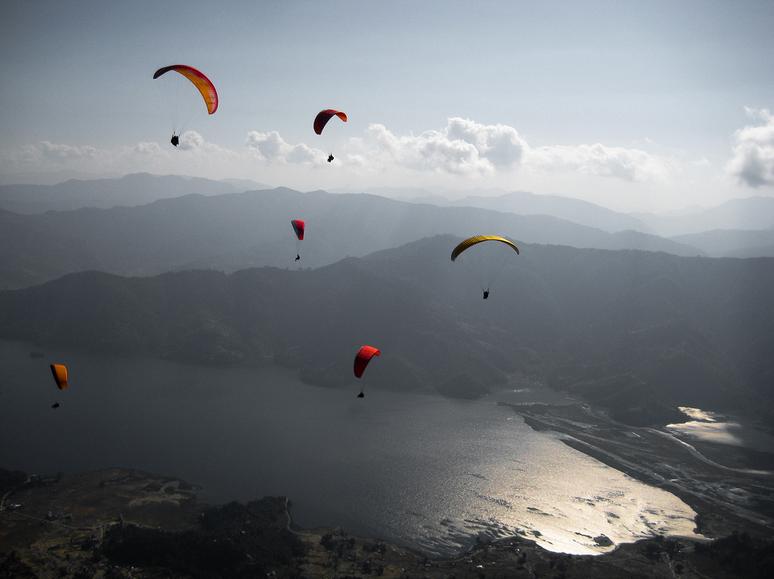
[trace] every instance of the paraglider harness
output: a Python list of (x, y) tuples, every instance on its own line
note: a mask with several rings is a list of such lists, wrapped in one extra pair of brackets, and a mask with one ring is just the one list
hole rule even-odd
[(179, 144), (179, 137), (174, 132), (172, 137), (170, 141), (173, 146), (177, 147)]
[(488, 288), (483, 291), (483, 298), (484, 300), (488, 299), (490, 291), (489, 292), (489, 288)]
[(329, 163), (333, 161), (334, 160), (334, 156), (331, 154), (329, 154), (329, 158), (328, 156), (327, 160)]

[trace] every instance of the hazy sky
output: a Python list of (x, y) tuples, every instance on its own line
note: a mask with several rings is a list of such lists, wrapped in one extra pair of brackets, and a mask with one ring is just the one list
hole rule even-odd
[[(302, 188), (422, 187), (439, 190), (515, 189), (575, 196), (625, 210), (670, 210), (694, 204), (711, 205), (732, 197), (774, 194), (774, 83), (774, 1), (541, 2), (247, 2), (143, 2), (3, 0), (0, 22), (0, 63), (4, 80), (0, 87), (0, 171), (4, 180), (45, 180), (70, 174), (112, 175), (139, 171), (245, 178)], [(188, 63), (207, 73), (219, 89), (220, 109), (210, 118), (191, 87), (167, 77), (152, 81), (154, 69), (172, 63)], [(329, 106), (347, 111), (351, 120), (345, 125), (334, 119), (320, 138), (310, 129), (315, 112)], [(169, 146), (175, 106), (187, 122), (181, 150)], [(324, 159), (330, 151), (338, 158), (330, 166)]]

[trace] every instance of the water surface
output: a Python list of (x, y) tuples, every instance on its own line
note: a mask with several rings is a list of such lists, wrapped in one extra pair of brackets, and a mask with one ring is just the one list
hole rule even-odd
[[(47, 350), (44, 358), (31, 358), (28, 344), (0, 342), (0, 466), (33, 472), (76, 471), (122, 466), (177, 476), (202, 486), (205, 497), (214, 501), (245, 500), (265, 495), (287, 495), (292, 499), (295, 522), (306, 527), (339, 525), (356, 534), (380, 537), (440, 554), (449, 554), (469, 545), (477, 535), (498, 536), (517, 533), (534, 539), (547, 549), (572, 553), (600, 553), (613, 548), (596, 546), (594, 537), (604, 534), (617, 544), (657, 533), (692, 535), (695, 513), (674, 495), (639, 482), (567, 446), (549, 434), (533, 432), (511, 409), (497, 405), (498, 400), (526, 402), (556, 397), (524, 386), (477, 402), (368, 390), (365, 400), (355, 398), (356, 390), (318, 388), (302, 384), (293, 373), (277, 368), (211, 368), (145, 359), (116, 359)], [(48, 367), (49, 360), (65, 362), (70, 368), (71, 388), (61, 393), (55, 389)], [(55, 400), (62, 403), (56, 411), (49, 407)]]

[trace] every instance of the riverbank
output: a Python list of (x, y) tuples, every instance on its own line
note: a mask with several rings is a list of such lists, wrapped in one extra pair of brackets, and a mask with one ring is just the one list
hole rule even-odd
[[(725, 537), (735, 532), (744, 532), (763, 537), (771, 537), (774, 529), (774, 473), (748, 468), (743, 463), (745, 450), (727, 447), (721, 452), (714, 448), (711, 459), (694, 446), (673, 436), (669, 432), (649, 427), (634, 427), (620, 423), (584, 404), (557, 405), (541, 404), (520, 405), (516, 404), (504, 404), (522, 416), (526, 423), (536, 431), (553, 432), (563, 443), (600, 461), (640, 481), (666, 490), (677, 496), (697, 512), (697, 531), (711, 538)], [(717, 462), (722, 455), (729, 465)], [(708, 446), (704, 442), (702, 451)]]

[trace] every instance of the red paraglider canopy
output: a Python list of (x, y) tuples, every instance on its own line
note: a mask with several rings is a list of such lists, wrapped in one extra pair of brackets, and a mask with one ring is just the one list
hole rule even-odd
[(305, 226), (305, 222), (303, 220), (295, 219), (290, 222), (299, 241), (304, 239)]
[(329, 120), (334, 116), (336, 116), (344, 122), (348, 121), (346, 113), (332, 109), (326, 109), (319, 112), (315, 118), (314, 123), (314, 130), (316, 134), (320, 135)]
[(358, 379), (362, 376), (366, 367), (374, 356), (380, 356), (381, 353), (379, 349), (369, 345), (363, 345), (359, 350), (354, 361), (354, 374)]

